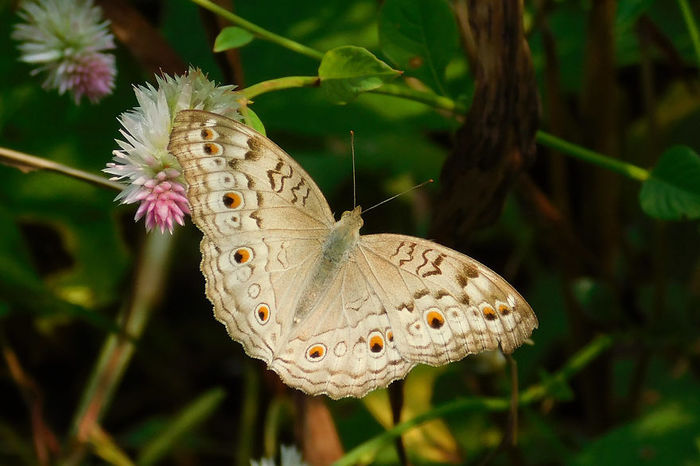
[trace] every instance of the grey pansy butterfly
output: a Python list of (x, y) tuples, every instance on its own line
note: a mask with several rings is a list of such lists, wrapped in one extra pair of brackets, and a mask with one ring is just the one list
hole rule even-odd
[(404, 377), (415, 364), (439, 365), (462, 359), (465, 355), (498, 348), (509, 354), (524, 341), (538, 324), (535, 314), (518, 292), (496, 273), (463, 254), (428, 240), (395, 234), (359, 235), (363, 223), (360, 206), (343, 214), (337, 223), (321, 191), (302, 167), (269, 139), (244, 125), (220, 115), (189, 109), (176, 116), (169, 147), (183, 168), (194, 222), (203, 231), (201, 268), (206, 278), (206, 294), (213, 304), (215, 315), (250, 356), (264, 360), (287, 384), (312, 395), (325, 394), (333, 398), (364, 395), (369, 391)]

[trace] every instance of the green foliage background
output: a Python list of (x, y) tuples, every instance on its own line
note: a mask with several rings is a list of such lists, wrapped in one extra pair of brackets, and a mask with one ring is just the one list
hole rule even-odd
[[(639, 202), (640, 181), (619, 175), (621, 226), (613, 287), (594, 269), (573, 278), (564, 273), (531, 215), (513, 195), (496, 224), (474, 234), (467, 253), (505, 275), (529, 301), (541, 321), (532, 341), (516, 352), (521, 388), (541, 387), (542, 394), (521, 409), (518, 447), (498, 448), (508, 424), (502, 409), (454, 409), (444, 417), (455, 459), (472, 464), (489, 458), (493, 464), (700, 464), (700, 251), (697, 221), (666, 221), (649, 218), (682, 218), (663, 183), (682, 187), (686, 216), (698, 218), (697, 150), (700, 146), (700, 71), (688, 28), (675, 0), (619, 0), (614, 31), (617, 79), (622, 105), (619, 135), (623, 160), (650, 170), (666, 149), (682, 144), (688, 168), (658, 164), (644, 188), (650, 196)], [(58, 458), (71, 452), (76, 412), (104, 340), (117, 331), (116, 314), (129, 303), (146, 235), (142, 224), (131, 222), (135, 209), (114, 204), (115, 193), (56, 174), (0, 166), (0, 337), (7, 364), (0, 364), (0, 464), (35, 464), (30, 405), (11, 373), (6, 354), (15, 353), (43, 399), (43, 416), (63, 446)], [(112, 442), (90, 442), (88, 464), (114, 460), (121, 453), (140, 464), (247, 464), (250, 457), (275, 455), (280, 444), (296, 443), (294, 396), (257, 362), (250, 360), (212, 317), (199, 268), (199, 233), (190, 223), (174, 235), (164, 267), (162, 295), (101, 424)], [(352, 206), (349, 129), (355, 132), (359, 202), (366, 207), (416, 183), (438, 176), (460, 122), (448, 114), (414, 100), (365, 92), (343, 106), (320, 88), (298, 88), (258, 95), (252, 108), (264, 123), (267, 135), (297, 159), (320, 185), (336, 215)], [(153, 80), (123, 46), (117, 49), (118, 78), (115, 92), (97, 105), (75, 106), (70, 98), (43, 91), (27, 65), (21, 63), (8, 33), (17, 19), (11, 4), (0, 4), (0, 145), (98, 174), (110, 159), (119, 126), (115, 117), (136, 104), (131, 85)], [(378, 28), (405, 20), (399, 1), (387, 2), (382, 16), (380, 2), (366, 0), (310, 2), (260, 1), (236, 3), (236, 13), (255, 24), (323, 52), (342, 45), (362, 46), (409, 76), (408, 57), (420, 50), (434, 58), (438, 73), (414, 72), (429, 88), (468, 107), (474, 82), (450, 22), (449, 9), (441, 0), (402, 3), (430, 9), (422, 30), (408, 29), (409, 35), (427, 33), (423, 41), (380, 43)], [(582, 94), (590, 1), (527, 2), (524, 20), (543, 103), (542, 130), (550, 126), (541, 14), (555, 40), (563, 96), (575, 115)], [(509, 378), (503, 362), (471, 357), (441, 369), (422, 368), (409, 376), (407, 384), (426, 385), (428, 409), (466, 398), (510, 397)], [(221, 83), (223, 77), (195, 4), (181, 0), (162, 2), (134, 2), (181, 57)], [(239, 50), (247, 85), (286, 76), (317, 75), (319, 62), (257, 38)], [(364, 233), (389, 232), (424, 235), (430, 223), (431, 210), (415, 206), (440, 203), (435, 186), (402, 198), (365, 217)], [(327, 401), (346, 452), (385, 431), (370, 400)], [(575, 183), (586, 164), (540, 146), (537, 161), (528, 173), (546, 194), (551, 194), (550, 173), (552, 159), (565, 157), (576, 234), (586, 240), (589, 226), (575, 216), (587, 201), (587, 186)], [(568, 381), (555, 375), (580, 348), (574, 335), (581, 330), (570, 318), (572, 302), (581, 310), (589, 335), (605, 334), (609, 342), (594, 363)], [(650, 130), (642, 99), (642, 53), (651, 53), (657, 128)], [(651, 21), (676, 55), (676, 64), (656, 49), (643, 49), (636, 31), (641, 21)], [(409, 457), (417, 464), (444, 461), (448, 456), (430, 456), (436, 442), (425, 438), (407, 443)], [(391, 442), (370, 457), (381, 464), (398, 462)], [(611, 405), (596, 406), (589, 387), (594, 386)], [(408, 407), (419, 401), (406, 397)]]

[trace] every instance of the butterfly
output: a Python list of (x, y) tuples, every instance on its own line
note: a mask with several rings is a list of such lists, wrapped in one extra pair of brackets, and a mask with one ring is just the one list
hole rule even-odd
[(417, 364), (442, 365), (485, 350), (515, 351), (539, 324), (534, 312), (521, 295), (499, 275), (470, 257), (426, 239), (396, 234), (359, 235), (363, 223), (360, 206), (345, 212), (337, 222), (322, 192), (304, 169), (272, 141), (243, 124), (219, 115), (197, 110), (183, 110), (175, 118), (168, 149), (177, 158), (183, 170), (193, 221), (203, 233), (201, 269), (206, 279), (206, 294), (213, 304), (215, 317), (225, 325), (231, 337), (241, 343), (248, 355), (263, 360), (286, 384), (312, 395), (325, 394), (335, 399), (350, 396), (358, 397), (403, 377)]

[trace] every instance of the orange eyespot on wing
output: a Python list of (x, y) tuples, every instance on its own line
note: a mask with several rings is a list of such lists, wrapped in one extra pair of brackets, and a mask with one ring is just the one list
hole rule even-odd
[(508, 306), (504, 304), (500, 304), (498, 307), (498, 311), (502, 314), (500, 315), (507, 316), (511, 311), (511, 310)]
[(386, 334), (387, 335), (387, 339), (389, 342), (393, 342), (394, 338), (393, 333), (390, 329)]
[(426, 321), (431, 328), (436, 329), (440, 329), (444, 325), (445, 321), (444, 317), (440, 311), (436, 309), (432, 309), (427, 312), (426, 317)]
[(259, 323), (264, 324), (268, 322), (270, 317), (270, 309), (268, 305), (263, 302), (256, 307), (255, 312), (255, 316)]
[(214, 133), (211, 129), (207, 128), (203, 128), (205, 129), (202, 129), (200, 134), (202, 139), (206, 140), (210, 140), (214, 138)]
[(224, 194), (222, 199), (225, 206), (229, 208), (234, 209), (241, 207), (243, 203), (243, 200), (241, 194), (237, 192), (229, 192)]
[(495, 320), (497, 317), (495, 310), (491, 307), (489, 306), (485, 306), (482, 310), (482, 312), (487, 320)]
[(382, 351), (384, 347), (384, 340), (381, 335), (377, 334), (375, 334), (370, 337), (369, 342), (369, 347), (370, 351), (374, 353), (378, 353)]
[(248, 248), (238, 248), (234, 253), (233, 257), (235, 262), (239, 264), (243, 264), (248, 262), (252, 256), (252, 251)]
[(215, 143), (204, 143), (203, 148), (204, 152), (209, 155), (217, 155), (223, 152), (222, 147), (219, 145)]
[(307, 349), (306, 354), (307, 360), (314, 362), (319, 361), (323, 359), (326, 353), (326, 349), (325, 345), (318, 343), (320, 344), (313, 344)]

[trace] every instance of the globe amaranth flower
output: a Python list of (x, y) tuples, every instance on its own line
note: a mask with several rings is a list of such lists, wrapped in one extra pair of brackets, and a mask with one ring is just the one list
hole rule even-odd
[(32, 75), (45, 73), (46, 77), (42, 85), (46, 89), (57, 89), (60, 95), (70, 91), (77, 105), (84, 96), (94, 103), (112, 92), (116, 72), (114, 56), (103, 51), (115, 48), (114, 39), (108, 28), (109, 22), (102, 19), (102, 10), (93, 4), (92, 0), (26, 0), (21, 3), (18, 14), (25, 22), (16, 25), (12, 34), (13, 38), (19, 41), (20, 61), (39, 66), (32, 71)]
[(115, 140), (121, 149), (113, 151), (114, 158), (104, 171), (113, 175), (112, 179), (125, 183), (126, 187), (115, 199), (125, 204), (140, 203), (135, 216), (136, 222), (144, 217), (147, 231), (158, 227), (163, 233), (166, 229), (172, 233), (174, 224), (184, 225), (184, 216), (190, 212), (185, 193), (185, 183), (181, 168), (175, 157), (168, 152), (167, 148), (174, 118), (181, 109), (200, 109), (220, 114), (238, 120), (242, 119), (239, 113), (238, 95), (232, 91), (233, 86), (218, 86), (197, 69), (191, 68), (185, 75), (172, 77), (166, 75), (156, 78), (156, 85), (136, 86), (134, 90), (139, 105), (121, 115), (119, 120), (123, 128), (120, 132), (125, 140)]

